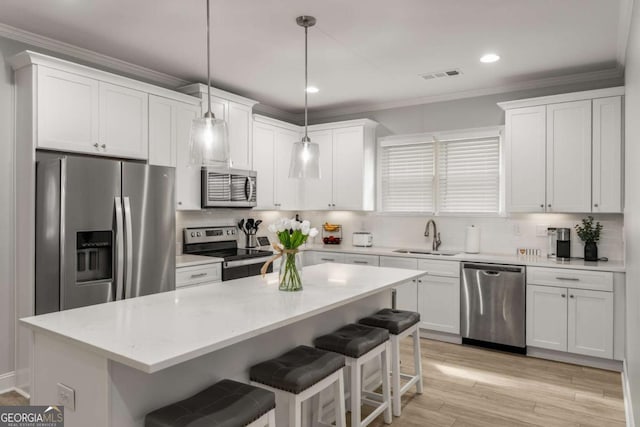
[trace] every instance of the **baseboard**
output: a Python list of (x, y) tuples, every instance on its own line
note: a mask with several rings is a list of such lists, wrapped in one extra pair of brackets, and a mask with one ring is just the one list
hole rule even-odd
[(446, 342), (456, 344), (462, 344), (462, 339), (460, 335), (430, 330), (420, 328), (420, 337), (423, 338)]
[(15, 390), (15, 373), (16, 372), (12, 371), (0, 375), (0, 393), (3, 393)]
[(531, 347), (527, 347), (527, 356), (567, 363), (578, 365), (619, 372), (623, 372), (623, 362), (619, 361), (600, 358), (550, 350)]
[(21, 389), (17, 387), (14, 387), (13, 390), (14, 391), (19, 394), (23, 397), (28, 400), (30, 400), (30, 394)]
[(627, 427), (635, 427), (634, 415), (633, 412), (631, 395), (628, 376), (627, 373), (627, 369), (626, 360), (623, 363), (623, 370), (621, 374), (622, 378), (623, 392), (626, 424)]

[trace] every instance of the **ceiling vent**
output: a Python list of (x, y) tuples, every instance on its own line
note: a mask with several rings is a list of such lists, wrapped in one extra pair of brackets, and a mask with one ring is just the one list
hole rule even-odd
[(460, 69), (451, 69), (449, 70), (422, 74), (419, 76), (426, 80), (431, 80), (441, 78), (447, 78), (460, 76), (462, 73)]

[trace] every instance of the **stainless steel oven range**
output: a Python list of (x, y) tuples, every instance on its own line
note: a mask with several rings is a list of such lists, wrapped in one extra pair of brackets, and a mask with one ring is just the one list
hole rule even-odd
[[(183, 231), (184, 235), (183, 244), (183, 253), (188, 254), (223, 258), (222, 269), (222, 281), (258, 275), (263, 264), (274, 255), (272, 251), (244, 248), (238, 248), (237, 242), (238, 232), (236, 226), (217, 226), (213, 227), (185, 228)], [(269, 265), (268, 273), (273, 271), (272, 265)]]

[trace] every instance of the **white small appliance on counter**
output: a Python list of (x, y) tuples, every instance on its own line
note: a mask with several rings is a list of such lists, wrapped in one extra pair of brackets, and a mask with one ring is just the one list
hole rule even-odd
[(373, 237), (372, 233), (368, 232), (354, 232), (352, 236), (352, 246), (361, 247), (371, 247), (373, 244)]

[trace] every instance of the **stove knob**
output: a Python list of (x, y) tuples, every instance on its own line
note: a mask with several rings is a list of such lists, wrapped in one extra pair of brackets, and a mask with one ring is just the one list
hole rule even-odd
[(197, 237), (201, 237), (201, 232), (197, 232)]
[(195, 232), (191, 232), (191, 237), (195, 237), (196, 233)]

